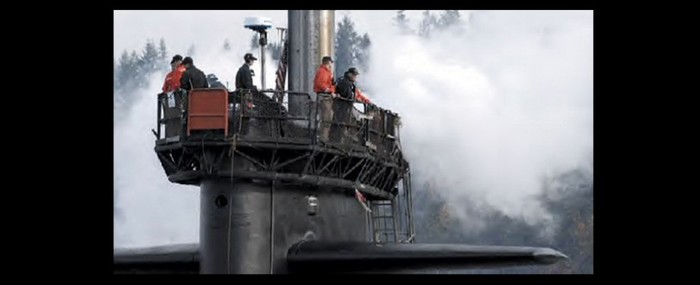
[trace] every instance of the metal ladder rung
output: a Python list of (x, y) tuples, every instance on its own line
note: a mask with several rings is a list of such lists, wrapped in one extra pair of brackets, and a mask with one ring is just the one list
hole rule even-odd
[(371, 218), (373, 225), (373, 234), (376, 240), (380, 242), (399, 242), (399, 230), (395, 224), (397, 216), (394, 215), (394, 201), (388, 200), (380, 200), (378, 201), (372, 201), (371, 206), (372, 211)]

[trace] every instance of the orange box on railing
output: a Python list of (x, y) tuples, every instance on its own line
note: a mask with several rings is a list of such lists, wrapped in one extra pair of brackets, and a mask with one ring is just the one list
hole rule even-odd
[(188, 120), (187, 127), (188, 135), (190, 135), (192, 130), (219, 130), (223, 129), (226, 137), (228, 134), (228, 92), (224, 89), (194, 89), (189, 93), (188, 100)]

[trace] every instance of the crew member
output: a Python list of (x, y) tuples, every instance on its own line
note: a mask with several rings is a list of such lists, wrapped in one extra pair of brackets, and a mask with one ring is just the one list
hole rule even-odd
[(364, 96), (360, 90), (356, 85), (357, 77), (359, 73), (356, 68), (352, 67), (345, 73), (343, 78), (339, 80), (336, 90), (340, 97), (351, 100), (364, 103), (371, 104), (371, 102), (368, 97)]
[(235, 86), (237, 90), (242, 89), (257, 90), (257, 87), (253, 83), (252, 77), (255, 75), (253, 70), (249, 68), (254, 64), (254, 61), (258, 59), (250, 53), (246, 53), (244, 56), (245, 63), (241, 66), (237, 72), (235, 80)]
[(180, 87), (180, 80), (182, 76), (186, 69), (182, 64), (183, 58), (179, 55), (175, 55), (172, 59), (170, 64), (171, 66), (171, 70), (166, 76), (162, 89), (163, 93), (167, 93), (172, 92), (176, 90)]
[(340, 97), (347, 100), (333, 100), (332, 114), (333, 118), (332, 120), (334, 124), (331, 126), (330, 135), (330, 141), (337, 143), (348, 143), (347, 139), (351, 139), (353, 141), (358, 141), (359, 137), (349, 135), (348, 129), (343, 125), (352, 124), (352, 119), (353, 104), (356, 99), (356, 87), (355, 83), (359, 74), (356, 68), (353, 67), (347, 70), (342, 78), (338, 82), (335, 90)]
[(314, 81), (314, 92), (319, 93), (332, 94), (333, 97), (319, 97), (320, 111), (320, 138), (324, 141), (328, 141), (330, 132), (330, 128), (334, 113), (333, 110), (334, 97), (337, 96), (335, 93), (335, 81), (333, 77), (331, 64), (334, 62), (329, 55), (322, 58), (322, 62), (316, 73)]
[(359, 74), (356, 68), (352, 67), (345, 72), (343, 77), (338, 83), (336, 87), (336, 91), (340, 97), (350, 100), (355, 100), (356, 94), (356, 87), (355, 83)]
[(208, 88), (209, 86), (205, 74), (200, 70), (194, 66), (193, 61), (191, 57), (186, 57), (182, 62), (186, 69), (180, 81), (180, 87), (183, 89), (188, 90), (200, 88)]
[(335, 93), (335, 84), (332, 71), (332, 65), (333, 61), (330, 56), (326, 56), (322, 58), (322, 63), (319, 67), (316, 73), (314, 81), (314, 92), (319, 93), (326, 93), (331, 94)]

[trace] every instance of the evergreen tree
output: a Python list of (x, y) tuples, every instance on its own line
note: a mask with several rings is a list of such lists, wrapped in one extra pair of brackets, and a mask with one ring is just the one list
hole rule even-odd
[(190, 44), (192, 45), (188, 48), (187, 53), (185, 56), (185, 57), (189, 56), (190, 57), (194, 57), (196, 53), (195, 45), (194, 44)]
[(408, 34), (413, 33), (412, 29), (409, 26), (409, 20), (407, 16), (404, 14), (405, 10), (398, 10), (397, 13), (396, 17), (394, 19), (395, 23), (394, 23), (402, 34)]
[(258, 33), (254, 33), (251, 39), (250, 47), (251, 51), (255, 51), (258, 50), (259, 46), (259, 35)]
[(143, 75), (145, 75), (144, 60), (135, 52), (137, 51), (132, 51), (130, 57), (133, 64), (133, 68), (132, 73), (129, 74), (129, 80), (126, 85), (129, 91), (128, 94), (134, 93), (133, 92), (129, 92), (137, 88), (141, 87), (146, 84), (142, 82), (146, 80), (143, 79)]
[(169, 70), (169, 62), (167, 59), (167, 49), (163, 38), (161, 39), (158, 46), (152, 40), (148, 40), (144, 48), (140, 54), (135, 51), (128, 52), (124, 50), (119, 58), (115, 63), (114, 72), (114, 87), (115, 107), (122, 108), (127, 108), (131, 106), (132, 99), (138, 88), (142, 88), (147, 85), (149, 76), (156, 72)]
[(460, 18), (460, 14), (458, 10), (444, 10), (446, 11), (441, 14), (436, 26), (437, 28), (442, 29), (449, 28), (455, 26), (459, 24), (461, 20)]
[[(354, 24), (348, 16), (345, 16), (338, 25), (336, 36), (335, 51), (335, 65), (336, 77), (340, 77), (346, 71), (351, 67), (359, 68), (361, 73), (368, 71), (369, 67), (370, 53), (370, 47), (371, 43), (369, 35), (366, 33), (363, 35), (359, 35), (355, 29)], [(361, 89), (365, 94), (367, 90), (361, 82), (357, 85), (363, 85)]]
[(137, 74), (139, 70), (138, 65), (138, 56), (135, 51), (130, 54), (124, 51), (120, 57), (119, 62), (116, 88), (124, 91), (133, 89), (138, 83), (134, 80), (139, 77)]
[(116, 68), (116, 73), (115, 85), (116, 89), (124, 89), (126, 82), (130, 80), (131, 75), (133, 71), (133, 63), (129, 55), (125, 49), (120, 57), (118, 65)]
[[(555, 223), (559, 226), (552, 240), (544, 240), (540, 235), (543, 225), (532, 225), (506, 215), (496, 209), (483, 205), (478, 206), (473, 200), (459, 200), (459, 207), (450, 207), (451, 201), (433, 189), (435, 185), (426, 182), (423, 187), (418, 186), (413, 189), (413, 200), (421, 203), (414, 203), (414, 214), (417, 238), (422, 242), (431, 243), (462, 243), (482, 245), (512, 245), (550, 247), (560, 251), (568, 256), (569, 260), (560, 262), (552, 266), (540, 267), (527, 266), (518, 268), (510, 268), (467, 271), (474, 273), (551, 273), (559, 274), (566, 273), (593, 273), (593, 179), (592, 174), (577, 169), (554, 177), (545, 183), (543, 194), (538, 197), (549, 212), (556, 216)], [(461, 225), (462, 221), (455, 219), (451, 213), (460, 210), (464, 216), (483, 219), (485, 227), (477, 232), (465, 232)], [(414, 181), (425, 181), (416, 172)]]
[(164, 39), (162, 38), (160, 39), (159, 48), (159, 61), (162, 61), (167, 60), (168, 56), (167, 50)]
[(157, 70), (161, 69), (160, 62), (160, 54), (156, 48), (155, 44), (149, 40), (146, 45), (142, 54), (141, 61), (142, 66), (143, 70), (143, 74), (149, 74)]
[[(273, 61), (280, 61), (284, 45), (280, 42), (271, 42), (268, 34), (268, 43), (265, 47), (265, 50), (270, 52), (271, 57)], [(259, 44), (259, 34), (255, 33), (251, 38), (250, 47), (251, 52), (259, 52), (260, 45)]]
[(283, 45), (284, 44), (275, 42), (276, 43), (272, 43), (268, 44), (267, 49), (271, 52), (271, 56), (274, 61), (279, 61), (281, 58), (282, 53), (283, 49)]
[(357, 42), (355, 49), (355, 58), (359, 67), (363, 70), (368, 71), (369, 67), (369, 63), (370, 57), (369, 50), (371, 42), (369, 37), (366, 32), (362, 37), (358, 37)]
[(118, 64), (116, 60), (114, 60), (113, 67), (113, 80), (114, 88), (116, 91), (118, 84), (117, 86), (118, 80), (119, 68)]
[(355, 46), (357, 42), (358, 35), (354, 28), (354, 24), (348, 16), (344, 16), (342, 20), (338, 25), (338, 28), (336, 33), (335, 54), (335, 70), (339, 77), (341, 74), (349, 68), (354, 66), (356, 62), (355, 59)]
[(435, 27), (437, 24), (437, 20), (436, 16), (430, 13), (430, 11), (426, 10), (423, 14), (423, 18), (419, 26), (418, 35), (422, 37), (429, 37), (432, 31)]

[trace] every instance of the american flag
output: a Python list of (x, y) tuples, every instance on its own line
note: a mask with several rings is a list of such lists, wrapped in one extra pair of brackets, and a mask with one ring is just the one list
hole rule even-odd
[(371, 212), (370, 208), (366, 205), (367, 201), (366, 197), (359, 191), (356, 188), (355, 191), (355, 195), (358, 201), (367, 212)]
[(276, 73), (276, 92), (276, 96), (280, 104), (283, 100), (285, 82), (287, 69), (288, 47), (288, 41), (284, 40), (283, 50), (282, 53), (279, 64), (278, 69)]

